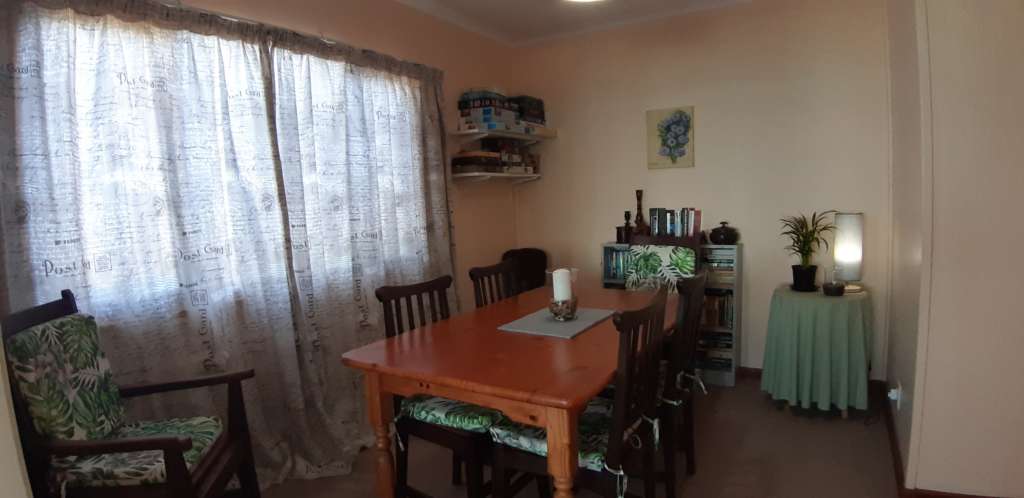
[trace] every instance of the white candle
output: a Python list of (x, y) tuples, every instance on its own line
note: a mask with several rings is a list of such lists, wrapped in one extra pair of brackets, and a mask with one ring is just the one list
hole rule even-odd
[(566, 301), (572, 299), (572, 291), (571, 272), (566, 269), (557, 269), (552, 273), (553, 291), (553, 299), (556, 301)]

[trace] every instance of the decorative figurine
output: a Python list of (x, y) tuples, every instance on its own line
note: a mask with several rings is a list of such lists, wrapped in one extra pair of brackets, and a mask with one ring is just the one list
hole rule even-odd
[(616, 226), (616, 242), (620, 244), (628, 244), (631, 237), (631, 230), (632, 228), (630, 224), (631, 214), (627, 209), (624, 214), (625, 222), (623, 226)]
[(636, 190), (637, 208), (635, 220), (635, 227), (633, 233), (640, 235), (650, 235), (650, 227), (644, 220), (642, 212), (643, 212), (642, 206), (643, 190), (639, 189)]

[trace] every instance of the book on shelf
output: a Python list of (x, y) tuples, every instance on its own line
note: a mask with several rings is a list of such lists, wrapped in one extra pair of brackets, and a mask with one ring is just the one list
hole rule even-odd
[(734, 339), (731, 332), (721, 332), (703, 331), (698, 340), (698, 344), (703, 348), (708, 349), (733, 349)]
[(704, 314), (702, 323), (702, 327), (708, 329), (721, 329), (734, 330), (734, 325), (733, 319), (734, 307), (733, 296), (732, 292), (728, 290), (712, 289), (706, 289), (705, 293)]

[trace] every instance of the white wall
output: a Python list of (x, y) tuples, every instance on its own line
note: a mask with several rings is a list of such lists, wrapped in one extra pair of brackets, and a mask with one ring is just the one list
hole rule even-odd
[[(865, 282), (874, 294), (876, 329), (872, 377), (884, 378), (890, 229), (888, 97), (885, 8), (883, 0), (761, 0), (725, 8), (556, 41), (520, 50), (514, 89), (544, 98), (550, 121), (560, 129), (560, 136), (542, 149), (543, 179), (519, 189), (516, 222), (519, 244), (549, 248), (556, 262), (577, 265), (590, 275), (600, 272), (601, 243), (614, 239), (614, 226), (621, 224), (623, 210), (635, 210), (634, 189), (645, 189), (645, 208), (697, 206), (704, 210), (705, 228), (722, 219), (732, 222), (741, 232), (745, 261), (742, 366), (761, 367), (771, 293), (777, 285), (791, 280), (792, 258), (785, 253), (778, 220), (781, 216), (831, 209), (862, 211), (866, 214)], [(695, 104), (695, 169), (647, 170), (645, 152), (645, 110)], [(829, 266), (830, 256), (818, 260)]]
[(888, 352), (888, 383), (893, 387), (902, 387), (902, 399), (900, 403), (891, 402), (891, 406), (907, 487), (914, 487), (917, 459), (910, 451), (912, 444), (914, 412), (920, 412), (921, 405), (915, 401), (915, 381), (925, 379), (916, 375), (918, 343), (927, 334), (918, 334), (919, 329), (927, 320), (927, 297), (922, 305), (922, 288), (927, 293), (928, 286), (922, 280), (922, 266), (929, 265), (930, 256), (924, 253), (925, 232), (930, 230), (930, 219), (923, 216), (925, 201), (930, 192), (923, 192), (924, 165), (922, 161), (922, 111), (928, 113), (929, 105), (922, 106), (922, 95), (929, 100), (927, 78), (919, 78), (922, 64), (927, 73), (927, 53), (919, 54), (919, 50), (927, 50), (927, 43), (918, 45), (918, 36), (926, 36), (927, 27), (923, 18), (918, 26), (919, 3), (903, 0), (888, 0), (889, 54), (891, 81), (892, 172), (893, 239)]
[(931, 90), (933, 169), (931, 302), (927, 348), (918, 352), (918, 375), (925, 371), (926, 380), (916, 403), (924, 403), (921, 431), (916, 487), (952, 492), (996, 496), (1024, 496), (1024, 430), (1024, 362), (1019, 361), (1024, 345), (1024, 326), (1020, 315), (1024, 271), (1018, 262), (1024, 238), (1021, 214), (1024, 210), (1024, 82), (1024, 2), (1017, 0), (928, 0), (927, 9)]

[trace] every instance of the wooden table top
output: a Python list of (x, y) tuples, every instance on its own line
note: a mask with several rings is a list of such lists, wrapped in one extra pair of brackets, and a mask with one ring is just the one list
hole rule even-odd
[[(579, 408), (605, 388), (612, 379), (616, 367), (618, 334), (610, 317), (571, 339), (563, 339), (500, 331), (498, 327), (548, 306), (550, 289), (542, 287), (488, 306), (457, 315), (445, 320), (352, 350), (343, 355), (342, 362), (349, 367), (407, 378), (528, 403), (559, 408)], [(579, 307), (626, 310), (644, 307), (653, 296), (653, 292), (632, 292), (588, 286), (577, 290)], [(664, 324), (669, 328), (675, 321), (676, 295), (670, 295)]]

